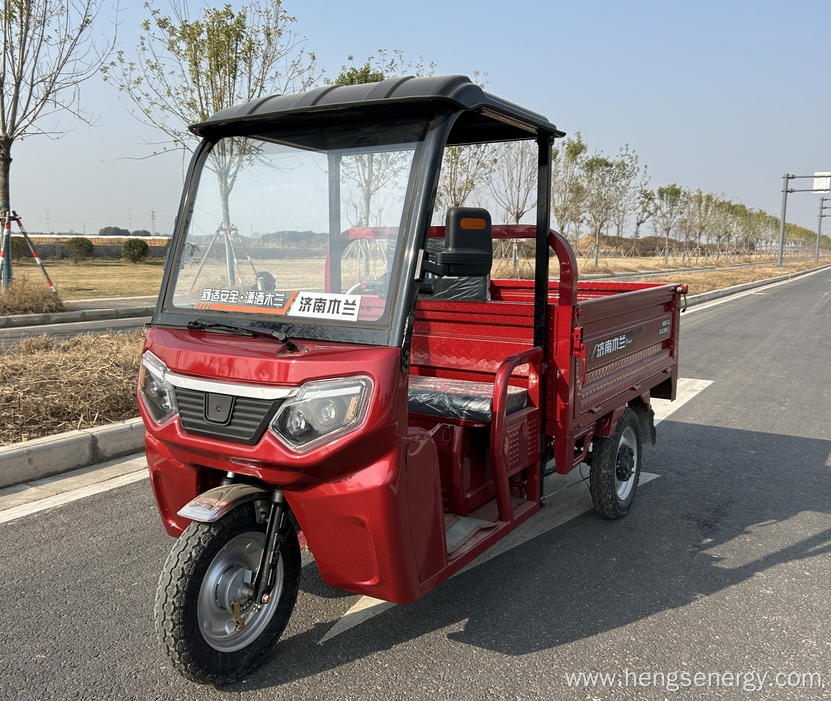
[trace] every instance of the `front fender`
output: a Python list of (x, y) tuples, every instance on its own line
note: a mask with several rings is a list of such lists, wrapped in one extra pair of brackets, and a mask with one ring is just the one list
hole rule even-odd
[(217, 521), (238, 505), (252, 501), (264, 499), (270, 503), (271, 491), (258, 486), (241, 483), (236, 484), (222, 485), (211, 489), (194, 498), (177, 512), (179, 516), (196, 521), (209, 523)]

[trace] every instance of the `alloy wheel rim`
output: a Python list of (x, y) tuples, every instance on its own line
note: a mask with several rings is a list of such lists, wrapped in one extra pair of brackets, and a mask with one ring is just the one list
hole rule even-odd
[[(197, 608), (197, 618), (200, 631), (207, 644), (217, 651), (229, 653), (242, 649), (258, 638), (270, 622), (276, 610), (283, 586), (283, 559), (281, 555), (275, 568), (275, 580), (270, 602), (257, 608), (249, 595), (265, 541), (265, 534), (255, 531), (241, 534), (232, 539), (222, 548), (208, 567), (199, 592)], [(238, 631), (232, 603), (235, 599), (239, 601), (241, 616), (245, 622), (243, 629)]]
[(635, 482), (634, 476), (637, 470), (639, 458), (636, 433), (630, 425), (623, 432), (619, 441), (615, 467), (615, 490), (619, 500), (624, 501), (628, 498), (634, 488)]

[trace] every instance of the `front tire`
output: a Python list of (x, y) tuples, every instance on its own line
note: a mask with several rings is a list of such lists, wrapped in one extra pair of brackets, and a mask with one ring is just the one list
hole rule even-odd
[(620, 519), (627, 514), (633, 502), (641, 471), (642, 453), (641, 425), (634, 411), (627, 408), (618, 422), (614, 435), (609, 438), (594, 438), (590, 478), (590, 490), (595, 511), (603, 517), (611, 520)]
[[(255, 607), (249, 593), (265, 541), (265, 523), (257, 524), (253, 504), (249, 503), (235, 508), (216, 523), (193, 522), (182, 534), (169, 555), (162, 571), (156, 596), (155, 615), (157, 636), (163, 650), (177, 670), (190, 680), (201, 683), (223, 684), (237, 680), (261, 664), (284, 630), (293, 610), (298, 592), (301, 560), (297, 536), (290, 519), (286, 517), (271, 602)], [(244, 625), (240, 630), (235, 613), (237, 606)]]

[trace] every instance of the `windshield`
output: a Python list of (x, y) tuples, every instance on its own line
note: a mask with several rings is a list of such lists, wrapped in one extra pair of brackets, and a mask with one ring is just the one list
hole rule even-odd
[(388, 326), (402, 257), (406, 207), (413, 162), (423, 125), (417, 129), (400, 127), (380, 135), (377, 129), (327, 135), (278, 141), (267, 137), (234, 136), (217, 141), (204, 159), (184, 238), (180, 242), (168, 300), (174, 308), (193, 310), (196, 316), (210, 311), (215, 316), (291, 324), (293, 334), (303, 336), (303, 325), (315, 325), (317, 337), (322, 326)]

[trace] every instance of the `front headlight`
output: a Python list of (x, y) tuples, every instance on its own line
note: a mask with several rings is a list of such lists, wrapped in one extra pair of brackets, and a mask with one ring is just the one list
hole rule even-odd
[(166, 367), (163, 362), (147, 350), (142, 357), (139, 378), (139, 390), (145, 406), (155, 421), (161, 425), (173, 417), (178, 410), (173, 388), (165, 379)]
[(297, 452), (305, 452), (338, 436), (354, 430), (361, 426), (365, 420), (373, 383), (369, 377), (359, 376), (334, 380), (312, 381), (303, 385), (296, 397), (285, 402), (280, 408), (271, 423), (271, 428), (280, 440)]

